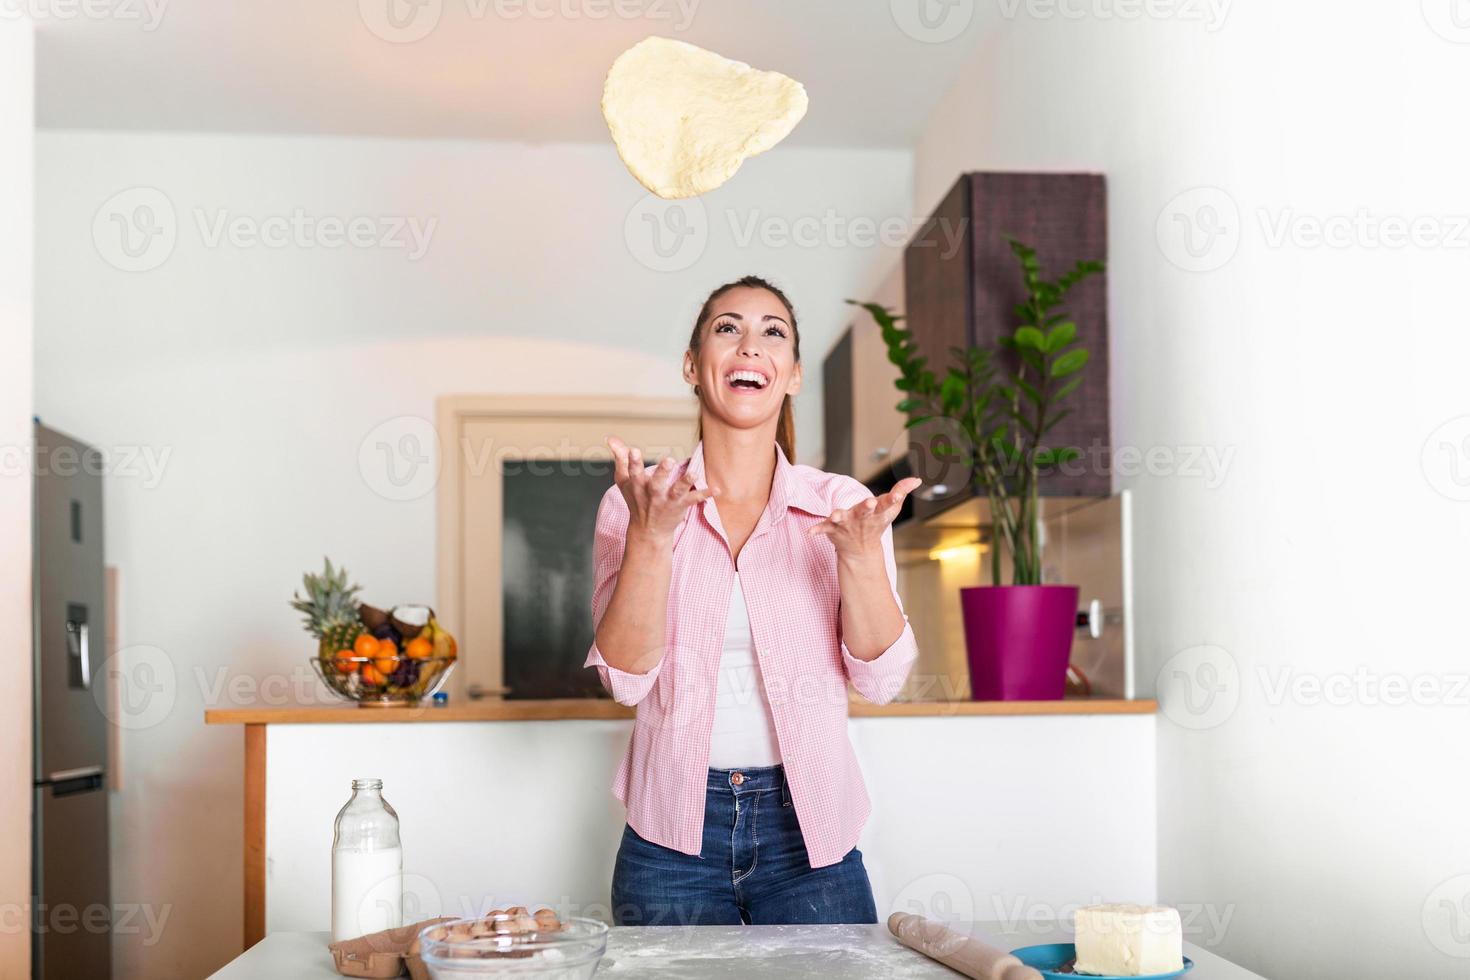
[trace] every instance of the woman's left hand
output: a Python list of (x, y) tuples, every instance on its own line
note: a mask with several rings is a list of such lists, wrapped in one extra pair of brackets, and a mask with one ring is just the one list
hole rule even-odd
[(809, 534), (824, 534), (830, 539), (840, 556), (853, 557), (880, 553), (882, 536), (900, 512), (904, 498), (923, 482), (918, 477), (910, 477), (899, 481), (890, 491), (882, 495), (869, 498), (851, 507), (834, 510), (826, 519), (809, 530)]

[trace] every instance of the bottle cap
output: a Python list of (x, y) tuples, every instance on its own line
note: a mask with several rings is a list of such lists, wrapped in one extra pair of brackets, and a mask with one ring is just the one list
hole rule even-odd
[(443, 706), (448, 704), (448, 693), (440, 691), (433, 694), (432, 699), (434, 706)]

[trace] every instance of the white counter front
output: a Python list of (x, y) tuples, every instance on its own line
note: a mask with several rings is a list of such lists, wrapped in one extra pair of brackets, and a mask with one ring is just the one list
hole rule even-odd
[[(552, 905), (561, 913), (611, 920), (610, 882), (625, 813), (609, 788), (633, 723), (625, 719), (431, 723), (260, 724), (265, 740), (265, 931), (320, 931), (329, 927), (331, 827), (355, 777), (378, 777), (401, 820), (405, 857), (405, 917), (470, 914), (509, 904)], [(849, 726), (874, 809), (860, 843), (881, 919), (898, 909), (948, 919), (1008, 921), (1062, 915), (1077, 905), (1100, 900), (1152, 901), (1156, 898), (1155, 725), (1154, 714), (852, 718)]]

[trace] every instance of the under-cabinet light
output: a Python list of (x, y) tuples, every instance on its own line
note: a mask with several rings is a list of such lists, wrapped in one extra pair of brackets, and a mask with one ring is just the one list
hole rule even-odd
[(972, 542), (964, 544), (933, 549), (929, 553), (929, 559), (941, 561), (962, 559), (989, 552), (988, 546), (980, 542)]

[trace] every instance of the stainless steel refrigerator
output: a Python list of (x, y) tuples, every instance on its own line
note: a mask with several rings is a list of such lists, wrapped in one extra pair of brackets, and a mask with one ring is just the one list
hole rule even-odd
[(34, 796), (32, 845), (33, 871), (33, 976), (39, 978), (109, 977), (111, 973), (111, 919), (107, 770), (110, 703), (100, 667), (107, 647), (102, 522), (102, 456), (96, 449), (37, 423), (35, 427), (34, 560)]

